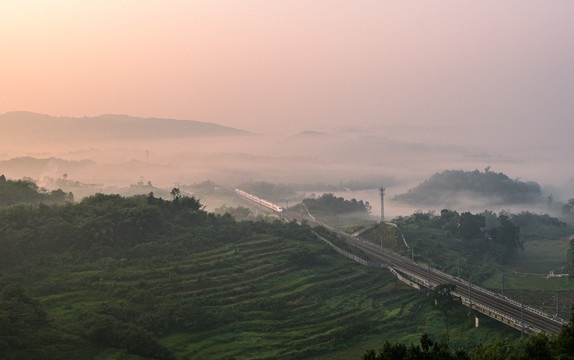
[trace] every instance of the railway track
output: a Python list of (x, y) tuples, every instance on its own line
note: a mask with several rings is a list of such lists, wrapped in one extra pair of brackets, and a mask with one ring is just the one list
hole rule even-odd
[(562, 325), (567, 324), (564, 320), (554, 317), (483, 288), (479, 287), (468, 282), (424, 265), (413, 262), (409, 259), (403, 257), (370, 243), (363, 242), (359, 240), (346, 238), (348, 242), (355, 246), (376, 259), (386, 262), (396, 270), (413, 279), (417, 279), (420, 284), (431, 289), (441, 284), (451, 284), (455, 286), (455, 295), (461, 298), (465, 305), (491, 316), (499, 315), (496, 319), (525, 332), (532, 333), (540, 333), (557, 334), (561, 329)]
[(390, 268), (402, 274), (419, 285), (431, 289), (441, 284), (451, 284), (455, 286), (454, 295), (460, 298), (463, 304), (488, 316), (524, 332), (534, 334), (538, 333), (557, 334), (567, 322), (560, 318), (545, 313), (537, 309), (530, 307), (489, 290), (482, 288), (471, 283), (414, 261), (371, 243), (360, 240), (356, 237), (343, 232), (328, 225), (319, 222), (315, 219), (278, 207), (281, 211), (274, 210), (272, 203), (269, 209), (282, 217), (286, 221), (294, 220), (300, 223), (304, 221), (310, 224), (322, 225), (331, 231), (337, 233), (351, 245), (360, 249), (376, 260), (388, 264)]
[(441, 284), (451, 284), (455, 286), (454, 295), (460, 298), (463, 304), (486, 315), (524, 332), (534, 334), (538, 333), (557, 334), (567, 322), (560, 318), (550, 315), (506, 297), (425, 265), (417, 263), (407, 258), (368, 242), (362, 241), (355, 237), (322, 223), (304, 216), (288, 212), (283, 214), (286, 220), (304, 221), (321, 225), (338, 234), (350, 244), (362, 250), (374, 259), (385, 263), (419, 285), (432, 289)]

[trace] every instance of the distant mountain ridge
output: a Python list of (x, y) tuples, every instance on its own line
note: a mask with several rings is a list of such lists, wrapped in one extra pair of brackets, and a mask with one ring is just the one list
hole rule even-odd
[(197, 121), (154, 118), (144, 118), (121, 115), (106, 114), (95, 117), (76, 118), (72, 117), (55, 117), (31, 112), (19, 111), (17, 112), (10, 112), (0, 115), (0, 126), (2, 130), (0, 137), (8, 140), (21, 139), (29, 140), (62, 141), (74, 138), (88, 141), (111, 140), (133, 140), (174, 138), (247, 135), (252, 134), (247, 131), (211, 123)]

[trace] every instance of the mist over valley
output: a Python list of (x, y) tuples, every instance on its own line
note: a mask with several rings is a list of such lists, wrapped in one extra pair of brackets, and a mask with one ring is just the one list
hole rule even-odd
[[(12, 112), (0, 116), (2, 127), (0, 151), (0, 166), (7, 177), (14, 179), (28, 177), (53, 191), (57, 180), (66, 174), (67, 180), (90, 185), (88, 190), (77, 188), (79, 198), (100, 191), (109, 192), (143, 183), (168, 190), (175, 186), (192, 184), (210, 180), (223, 186), (232, 187), (247, 181), (262, 181), (279, 184), (293, 184), (309, 193), (333, 191), (340, 195), (360, 198), (378, 204), (378, 186), (386, 186), (389, 216), (407, 215), (416, 210), (440, 209), (444, 207), (478, 209), (516, 207), (514, 201), (508, 201), (500, 194), (448, 192), (448, 184), (443, 184), (442, 201), (428, 202), (421, 198), (402, 202), (399, 195), (415, 187), (433, 174), (448, 170), (473, 171), (490, 167), (519, 181), (523, 179), (540, 184), (536, 198), (524, 202), (524, 208), (542, 209), (540, 200), (551, 194), (556, 201), (566, 202), (574, 193), (574, 180), (568, 177), (567, 168), (557, 155), (555, 162), (541, 164), (539, 159), (528, 160), (526, 156), (483, 148), (472, 144), (461, 145), (456, 140), (462, 129), (429, 128), (421, 129), (407, 127), (413, 139), (423, 139), (431, 132), (453, 132), (453, 143), (411, 142), (394, 127), (390, 129), (350, 129), (304, 132), (282, 136), (259, 134), (208, 123), (180, 120), (135, 118), (127, 116), (109, 115), (93, 118), (63, 118), (24, 112)], [(379, 216), (379, 206), (373, 206), (373, 216)], [(542, 172), (549, 169), (555, 173)]]

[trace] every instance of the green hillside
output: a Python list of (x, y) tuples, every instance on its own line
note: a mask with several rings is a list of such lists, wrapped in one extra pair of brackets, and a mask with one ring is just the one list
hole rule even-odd
[[(76, 204), (54, 205), (20, 205), (0, 209), (0, 358), (13, 359), (79, 358), (156, 359), (272, 359), (359, 358), (365, 348), (378, 347), (386, 340), (415, 342), (424, 331), (439, 339), (444, 332), (444, 322), (431, 299), (397, 282), (390, 274), (379, 269), (363, 267), (337, 254), (305, 228), (294, 223), (268, 222), (237, 222), (228, 215), (218, 216), (203, 211), (201, 203), (193, 198), (178, 197), (168, 201), (149, 196), (124, 197), (98, 194)], [(495, 323), (474, 330), (464, 308), (459, 308), (451, 326), (450, 335), (452, 346), (469, 348), (479, 343), (517, 332)]]

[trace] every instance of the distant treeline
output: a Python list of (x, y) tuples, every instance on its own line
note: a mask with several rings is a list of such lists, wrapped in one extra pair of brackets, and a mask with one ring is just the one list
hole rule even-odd
[(4, 206), (8, 206), (21, 203), (40, 203), (53, 204), (69, 202), (74, 202), (73, 193), (67, 193), (59, 189), (48, 192), (44, 189), (38, 187), (34, 181), (30, 179), (15, 180), (7, 180), (4, 175), (0, 175), (0, 207)]
[(542, 200), (540, 184), (533, 182), (525, 182), (510, 179), (506, 174), (493, 172), (486, 168), (484, 172), (476, 171), (448, 170), (435, 174), (416, 187), (403, 194), (396, 195), (393, 199), (412, 204), (420, 204), (435, 205), (448, 203), (458, 196), (471, 195), (490, 199), (501, 204), (514, 204), (538, 201)]

